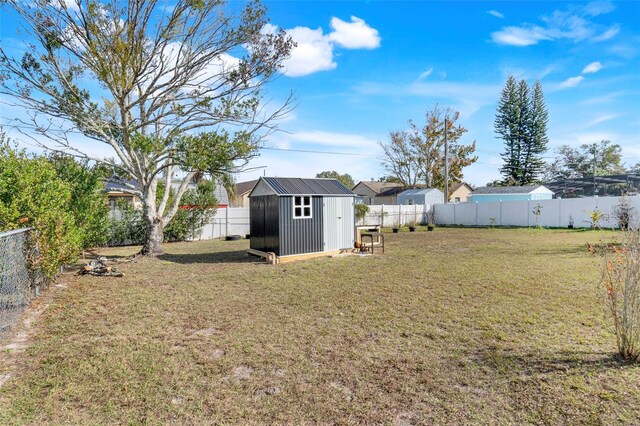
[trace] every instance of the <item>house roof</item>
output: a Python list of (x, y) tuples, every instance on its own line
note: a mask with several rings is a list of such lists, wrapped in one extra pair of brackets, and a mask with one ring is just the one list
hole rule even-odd
[(119, 179), (109, 179), (104, 183), (106, 192), (122, 192), (126, 190), (130, 190), (132, 189), (128, 186), (132, 186), (136, 189), (140, 188), (139, 187), (137, 181), (133, 180)]
[(468, 190), (473, 192), (473, 189), (469, 185), (464, 182), (456, 182), (455, 184), (454, 182), (450, 188), (451, 193), (452, 192), (454, 192), (461, 188), (461, 187), (466, 186)]
[(382, 195), (386, 192), (394, 189), (399, 187), (400, 191), (393, 191), (390, 193), (384, 195), (392, 195), (398, 192), (402, 191), (403, 185), (399, 183), (391, 182), (369, 181), (360, 181), (357, 186), (361, 184), (366, 186), (378, 195)]
[(376, 195), (376, 197), (381, 196), (390, 196), (395, 195), (402, 192), (405, 189), (401, 186), (396, 186), (398, 187), (392, 187), (385, 189), (381, 192)]
[(240, 182), (236, 183), (235, 188), (236, 186), (236, 195), (241, 195), (249, 192), (254, 188), (258, 181), (259, 180), (250, 180), (252, 181)]
[(278, 195), (323, 195), (346, 196), (352, 196), (356, 195), (352, 192), (337, 179), (311, 178), (291, 178), (269, 177), (261, 177), (259, 183), (253, 188), (255, 189), (260, 186), (260, 182), (264, 182), (267, 185)]
[(546, 189), (543, 185), (529, 185), (527, 186), (502, 186), (482, 187), (475, 189), (473, 193), (474, 195), (479, 194), (528, 194), (532, 192), (538, 188), (542, 187)]
[(436, 192), (443, 193), (439, 190), (434, 188), (418, 188), (416, 189), (408, 189), (404, 191), (400, 194), (399, 195), (407, 196), (409, 195), (426, 194), (434, 191)]

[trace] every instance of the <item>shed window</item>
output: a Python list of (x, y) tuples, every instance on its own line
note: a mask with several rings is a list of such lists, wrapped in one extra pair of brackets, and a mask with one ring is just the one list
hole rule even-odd
[(309, 196), (293, 196), (294, 205), (293, 218), (311, 218), (312, 214), (311, 197)]

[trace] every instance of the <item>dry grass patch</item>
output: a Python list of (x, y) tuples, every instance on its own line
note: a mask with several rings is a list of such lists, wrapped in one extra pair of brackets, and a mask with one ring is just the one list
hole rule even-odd
[[(448, 424), (473, 423), (640, 423), (640, 368), (616, 359), (614, 337), (604, 322), (596, 291), (599, 276), (597, 261), (585, 250), (585, 242), (597, 241), (601, 234), (576, 231), (477, 229), (439, 229), (435, 232), (388, 234), (386, 256), (324, 258), (270, 267), (246, 256), (247, 241), (167, 244), (167, 254), (155, 259), (142, 259), (122, 266), (124, 279), (64, 276), (68, 289), (57, 293), (36, 327), (36, 334), (14, 377), (0, 390), (0, 423), (344, 423)], [(134, 250), (105, 250), (106, 255), (125, 255)]]

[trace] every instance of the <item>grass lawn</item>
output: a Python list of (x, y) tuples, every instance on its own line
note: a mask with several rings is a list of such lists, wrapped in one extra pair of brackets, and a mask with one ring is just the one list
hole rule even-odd
[[(353, 256), (315, 259), (271, 267), (246, 256), (247, 241), (166, 244), (164, 256), (123, 264), (124, 278), (61, 276), (67, 289), (54, 289), (43, 299), (50, 305), (36, 321), (27, 351), (18, 357), (13, 378), (0, 389), (0, 423), (68, 424), (157, 423), (192, 424), (336, 423), (343, 424), (517, 424), (640, 423), (640, 367), (623, 362), (615, 356), (614, 337), (605, 321), (598, 297), (599, 261), (587, 252), (585, 245), (616, 234), (564, 230), (439, 228), (434, 232), (387, 234), (387, 253), (382, 256)], [(103, 250), (108, 256), (131, 254), (131, 248)]]

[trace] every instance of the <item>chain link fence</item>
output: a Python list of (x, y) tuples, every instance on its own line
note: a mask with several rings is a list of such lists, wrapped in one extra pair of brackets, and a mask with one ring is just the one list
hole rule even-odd
[(32, 243), (35, 236), (35, 231), (28, 228), (4, 232), (0, 233), (0, 341), (6, 336), (32, 298), (37, 295), (40, 287), (44, 282), (37, 271), (30, 267), (30, 261), (38, 255), (37, 246)]

